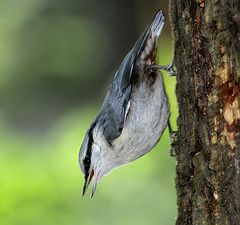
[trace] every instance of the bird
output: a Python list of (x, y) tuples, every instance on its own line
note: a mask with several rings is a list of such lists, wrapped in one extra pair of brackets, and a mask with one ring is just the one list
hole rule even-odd
[(170, 113), (168, 99), (166, 95), (160, 69), (164, 69), (168, 71), (171, 76), (173, 72), (172, 64), (165, 66), (157, 65), (156, 57), (159, 37), (164, 25), (164, 16), (162, 11), (158, 10), (151, 23), (140, 36), (133, 47), (125, 57), (120, 65), (108, 90), (99, 113), (94, 120), (86, 132), (79, 154), (79, 164), (84, 176), (83, 197), (91, 181), (92, 181), (92, 188), (90, 198), (94, 195), (98, 182), (113, 169), (134, 161), (143, 156), (153, 149), (158, 142), (163, 132), (168, 124)]

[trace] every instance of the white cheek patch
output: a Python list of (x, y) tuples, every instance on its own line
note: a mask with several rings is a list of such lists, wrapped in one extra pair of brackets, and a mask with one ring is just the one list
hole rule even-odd
[(93, 148), (95, 152), (100, 152), (101, 150), (100, 146), (96, 145), (98, 144), (93, 143), (93, 147), (91, 148)]

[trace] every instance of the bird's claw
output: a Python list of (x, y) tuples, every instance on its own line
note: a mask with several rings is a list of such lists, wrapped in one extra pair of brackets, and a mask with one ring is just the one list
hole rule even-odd
[(168, 72), (169, 76), (176, 76), (176, 72), (174, 68), (173, 64), (170, 64), (166, 66), (165, 70)]
[(174, 131), (171, 131), (170, 134), (170, 142), (171, 148), (169, 150), (169, 156), (173, 156), (172, 157), (176, 156), (175, 148), (176, 144), (175, 145), (176, 139), (176, 135), (177, 137), (176, 133), (178, 132)]
[(176, 72), (172, 63), (171, 64), (163, 66), (159, 65), (152, 65), (148, 68), (153, 69), (164, 70), (168, 72), (169, 76), (176, 76)]

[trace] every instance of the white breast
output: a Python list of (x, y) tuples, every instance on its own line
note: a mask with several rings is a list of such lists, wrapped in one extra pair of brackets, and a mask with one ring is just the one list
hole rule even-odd
[(140, 83), (140, 85), (132, 87), (131, 102), (130, 108), (128, 113), (122, 133), (118, 138), (113, 141), (113, 150), (116, 154), (115, 160), (118, 161), (118, 159), (125, 160), (120, 163), (124, 164), (132, 161), (144, 155), (152, 149), (156, 145), (164, 130), (167, 124), (168, 119), (169, 115), (169, 107), (167, 98), (165, 94), (164, 88), (161, 75), (159, 74), (157, 77), (155, 82), (150, 89), (148, 84), (144, 82)]

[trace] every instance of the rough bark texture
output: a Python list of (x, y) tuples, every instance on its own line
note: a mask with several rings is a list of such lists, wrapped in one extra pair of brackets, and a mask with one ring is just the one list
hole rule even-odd
[(235, 0), (170, 0), (170, 14), (175, 44), (175, 63), (177, 70), (177, 87), (176, 91), (179, 107), (178, 129), (176, 146), (177, 174), (176, 180), (178, 212), (177, 225), (216, 225), (240, 225), (240, 0)]

